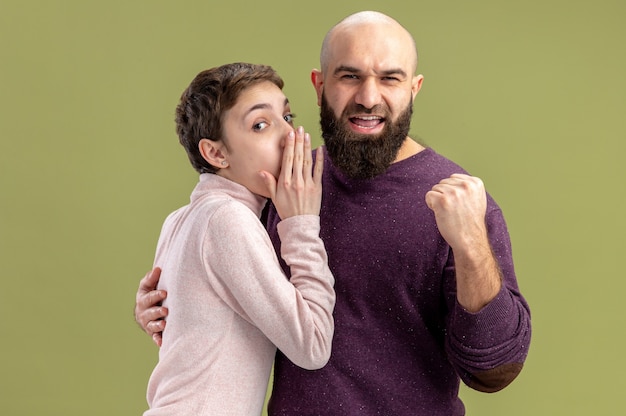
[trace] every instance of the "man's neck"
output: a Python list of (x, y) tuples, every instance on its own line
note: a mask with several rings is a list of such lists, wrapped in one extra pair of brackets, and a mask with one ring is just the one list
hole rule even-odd
[(410, 157), (424, 150), (426, 148), (416, 142), (408, 136), (407, 136), (399, 150), (396, 158), (393, 163), (401, 161)]

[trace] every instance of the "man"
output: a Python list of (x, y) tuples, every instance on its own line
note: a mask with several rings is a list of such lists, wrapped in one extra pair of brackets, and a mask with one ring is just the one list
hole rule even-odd
[[(321, 49), (321, 69), (310, 74), (321, 109), (322, 135), (326, 144), (321, 217), (321, 236), (327, 248), (330, 267), (336, 279), (335, 335), (330, 362), (322, 369), (314, 371), (300, 370), (279, 353), (276, 358), (274, 387), (268, 411), (270, 415), (462, 415), (466, 412), (458, 394), (460, 380), (479, 391), (494, 392), (506, 387), (521, 371), (530, 343), (530, 312), (517, 286), (506, 223), (496, 203), (487, 195), (480, 179), (468, 175), (458, 166), (408, 137), (413, 102), (424, 80), (417, 72), (417, 52), (411, 35), (393, 19), (377, 12), (360, 12), (346, 18), (328, 32)], [(164, 322), (154, 321), (168, 312), (154, 305), (166, 295), (153, 289), (159, 273), (151, 272), (142, 280), (137, 296), (136, 319), (149, 334), (164, 329)], [(281, 248), (276, 233), (277, 214), (270, 208), (267, 225), (277, 251)]]

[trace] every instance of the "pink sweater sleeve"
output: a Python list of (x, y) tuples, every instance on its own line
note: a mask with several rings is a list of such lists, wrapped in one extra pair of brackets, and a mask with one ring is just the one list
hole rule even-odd
[(328, 267), (325, 248), (319, 236), (320, 225), (318, 216), (309, 215), (292, 217), (281, 222), (278, 227), (282, 243), (282, 256), (291, 269), (292, 278), (288, 280), (282, 271), (270, 240), (263, 226), (250, 210), (238, 204), (229, 204), (217, 211), (211, 219), (203, 250), (205, 265), (209, 278), (223, 300), (240, 315), (261, 330), (293, 363), (306, 369), (323, 368), (330, 356), (334, 325), (332, 314), (335, 302), (334, 279)]

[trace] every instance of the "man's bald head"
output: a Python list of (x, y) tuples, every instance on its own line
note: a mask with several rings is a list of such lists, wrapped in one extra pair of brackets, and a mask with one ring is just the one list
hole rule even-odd
[(330, 29), (323, 40), (320, 56), (321, 72), (326, 73), (331, 60), (336, 59), (335, 52), (335, 41), (343, 36), (350, 34), (355, 35), (357, 33), (364, 43), (367, 42), (375, 41), (376, 36), (383, 36), (387, 38), (392, 38), (400, 42), (406, 42), (407, 48), (406, 53), (410, 55), (412, 66), (412, 73), (415, 73), (417, 66), (417, 51), (415, 41), (409, 32), (394, 19), (382, 13), (374, 11), (361, 11), (346, 17)]

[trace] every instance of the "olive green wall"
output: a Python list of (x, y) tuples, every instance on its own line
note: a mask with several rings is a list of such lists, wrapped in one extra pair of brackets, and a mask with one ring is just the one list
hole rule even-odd
[(2, 0), (0, 14), (0, 413), (10, 415), (138, 415), (145, 407), (145, 386), (158, 351), (134, 323), (132, 312), (138, 280), (151, 266), (154, 247), (164, 215), (186, 202), (196, 177), (174, 135), (173, 111), (180, 93), (200, 69), (238, 60), (272, 64), (285, 77), (287, 93), (298, 116), (296, 121), (318, 136), (317, 109), (308, 71), (317, 65), (318, 47), (327, 29), (347, 13), (371, 8), (393, 15), (414, 34), (420, 51), (420, 71), (426, 78), (415, 105), (412, 134), (481, 177), (505, 211), (512, 236), (520, 285), (533, 310), (534, 338), (525, 370), (507, 390), (491, 396), (463, 389), (469, 415), (613, 415), (623, 408), (625, 357), (624, 269), (626, 113), (626, 2), (617, 0), (435, 1), (321, 1), (305, 3), (290, 1), (32, 1)]

